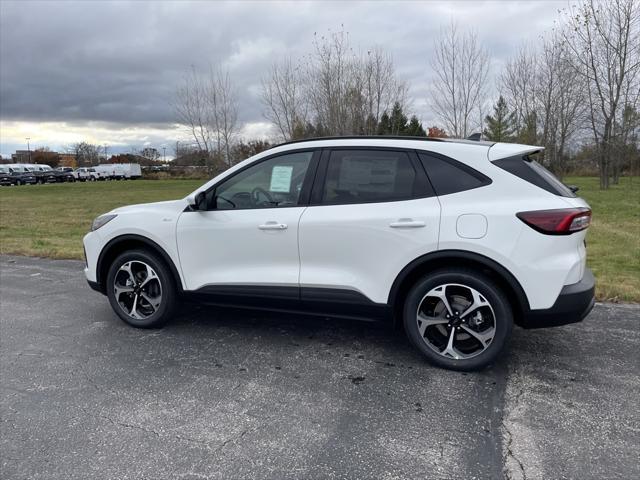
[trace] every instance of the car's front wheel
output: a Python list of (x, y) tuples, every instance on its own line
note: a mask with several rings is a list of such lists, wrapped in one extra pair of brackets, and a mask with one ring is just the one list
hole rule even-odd
[(415, 284), (408, 294), (405, 302), (403, 315), (405, 330), (410, 340), (433, 364), (450, 369), (467, 371), (480, 369), (492, 363), (505, 346), (511, 333), (513, 325), (513, 316), (511, 306), (501, 290), (491, 279), (474, 270), (460, 269), (449, 269), (436, 271)]
[(135, 327), (142, 328), (154, 328), (161, 327), (172, 316), (177, 300), (175, 285), (171, 272), (162, 260), (150, 252), (143, 250), (135, 250), (124, 253), (117, 257), (110, 267), (107, 278), (107, 294), (111, 305), (117, 315), (125, 322)]

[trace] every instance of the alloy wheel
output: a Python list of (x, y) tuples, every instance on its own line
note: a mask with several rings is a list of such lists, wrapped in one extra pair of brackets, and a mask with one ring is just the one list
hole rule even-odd
[(496, 320), (494, 310), (486, 297), (470, 286), (452, 283), (448, 283), (433, 288), (423, 297), (419, 304), (416, 317), (419, 333), (426, 345), (432, 350), (443, 357), (456, 360), (472, 358), (482, 353), (491, 345), (496, 333)]
[(142, 320), (151, 316), (159, 309), (162, 302), (162, 285), (159, 277), (153, 268), (145, 262), (138, 260), (133, 260), (125, 263), (120, 267), (116, 273), (113, 287), (115, 300), (123, 311), (130, 317), (137, 320)]

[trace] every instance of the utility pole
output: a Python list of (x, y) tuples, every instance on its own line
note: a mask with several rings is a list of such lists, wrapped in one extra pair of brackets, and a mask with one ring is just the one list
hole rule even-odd
[(30, 137), (26, 137), (26, 139), (28, 147), (28, 151), (29, 163), (31, 163), (31, 159), (30, 144)]
[(166, 146), (161, 147), (163, 148), (163, 163), (166, 163)]
[(107, 161), (108, 156), (107, 153), (107, 146), (106, 144), (102, 145), (104, 146), (105, 160), (106, 163)]

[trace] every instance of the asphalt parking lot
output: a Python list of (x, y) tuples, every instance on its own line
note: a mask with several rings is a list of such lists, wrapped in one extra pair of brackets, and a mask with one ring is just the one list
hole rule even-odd
[(598, 305), (583, 323), (554, 329), (533, 331), (515, 330), (510, 352), (490, 370), (469, 375), (432, 368), (409, 346), (403, 335), (381, 326), (338, 320), (186, 307), (175, 321), (160, 331), (134, 330), (116, 319), (104, 297), (90, 290), (83, 279), (81, 262), (0, 256), (0, 476), (5, 479), (146, 478), (150, 479), (325, 478), (425, 479), (478, 478), (562, 478), (579, 479), (640, 478), (640, 430), (640, 306)]

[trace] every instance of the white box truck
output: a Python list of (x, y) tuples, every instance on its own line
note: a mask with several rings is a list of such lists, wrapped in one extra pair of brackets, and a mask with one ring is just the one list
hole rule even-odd
[(104, 177), (112, 179), (136, 179), (141, 177), (141, 168), (139, 164), (135, 163), (128, 163), (126, 164), (102, 164), (95, 167), (96, 171), (100, 172)]

